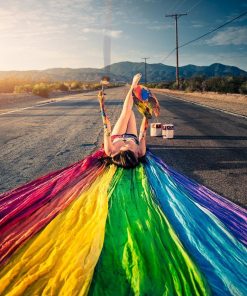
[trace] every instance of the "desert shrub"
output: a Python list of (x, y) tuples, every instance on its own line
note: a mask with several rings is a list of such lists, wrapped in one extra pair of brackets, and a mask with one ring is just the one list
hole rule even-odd
[[(231, 76), (221, 77), (215, 77), (207, 78), (204, 76), (196, 76), (187, 79), (183, 78), (180, 79), (180, 85), (179, 89), (188, 92), (198, 91), (202, 92), (205, 91), (209, 91), (223, 93), (241, 93), (246, 94), (246, 85), (247, 77), (235, 77)], [(148, 83), (146, 87), (155, 88), (164, 88), (173, 90), (177, 90), (177, 85), (175, 80), (170, 82), (158, 82)]]
[(159, 82), (158, 84), (157, 82), (155, 88), (161, 88), (159, 89), (169, 88), (170, 87), (170, 83), (168, 82)]
[(64, 83), (60, 83), (57, 88), (58, 90), (63, 91), (68, 91), (69, 89), (68, 85), (67, 85)]
[(158, 83), (148, 83), (147, 82), (146, 87), (151, 88), (155, 88), (157, 84)]
[(14, 93), (28, 93), (32, 92), (32, 90), (33, 86), (30, 84), (26, 84), (24, 85), (16, 85), (14, 88)]
[(168, 88), (172, 90), (178, 89), (177, 88), (177, 84), (175, 80), (174, 82), (172, 82), (170, 83)]
[(48, 85), (44, 83), (37, 83), (39, 84), (35, 84), (32, 90), (33, 94), (46, 98), (50, 97), (49, 96), (49, 94), (50, 90), (49, 85)]
[(82, 89), (85, 90), (90, 90), (90, 83), (83, 83), (82, 85)]
[(31, 93), (33, 88), (33, 85), (31, 84), (25, 84), (24, 86), (24, 90), (29, 93)]
[(24, 87), (22, 85), (18, 85), (14, 87), (14, 93), (24, 93), (25, 91), (24, 92)]
[(100, 87), (102, 87), (100, 83), (93, 83), (92, 86), (92, 90), (98, 90), (102, 88)]
[(222, 77), (213, 77), (206, 79), (203, 83), (203, 90), (206, 91), (221, 92), (225, 92), (225, 83)]
[(18, 85), (23, 84), (23, 80), (22, 82), (21, 80), (14, 77), (6, 77), (8, 78), (4, 78), (0, 80), (0, 93), (13, 93), (16, 85)]
[[(231, 76), (225, 77), (214, 77), (206, 78), (202, 76), (197, 76), (187, 79), (182, 78), (180, 81), (180, 89), (189, 92), (198, 91), (202, 92), (205, 91), (209, 91), (223, 93), (239, 93), (244, 90), (244, 83), (247, 79), (244, 77), (235, 77)], [(177, 89), (177, 86), (175, 81), (174, 81), (169, 84), (167, 88), (172, 89)]]
[(239, 77), (227, 76), (229, 77), (225, 77), (225, 88), (226, 92), (231, 93), (239, 93), (240, 88), (242, 83), (243, 83), (245, 79), (243, 77)]
[(187, 91), (193, 91), (191, 92), (198, 91), (202, 91), (202, 83), (204, 79), (204, 78), (200, 76), (197, 76), (193, 77), (187, 80), (181, 81), (182, 82), (181, 84), (181, 88)]
[(224, 77), (212, 77), (205, 79), (201, 82), (201, 90), (204, 91), (210, 91), (222, 93), (239, 93), (240, 91), (241, 85), (246, 81), (246, 77), (239, 77), (228, 76)]
[(48, 83), (47, 85), (50, 91), (54, 91), (58, 89), (58, 83)]
[(247, 81), (246, 81), (242, 83), (239, 88), (239, 92), (242, 94), (247, 94)]
[(72, 90), (80, 89), (80, 83), (77, 81), (73, 81), (72, 83), (71, 81), (70, 88)]

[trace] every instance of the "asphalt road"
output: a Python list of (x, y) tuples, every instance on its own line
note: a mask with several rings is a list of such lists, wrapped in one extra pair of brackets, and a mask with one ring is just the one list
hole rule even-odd
[[(0, 115), (0, 193), (32, 180), (51, 171), (61, 168), (81, 159), (99, 147), (102, 141), (102, 125), (95, 91), (87, 94), (79, 94), (67, 96), (56, 102)], [(175, 138), (171, 140), (148, 137), (148, 147), (168, 164), (177, 170), (231, 200), (243, 206), (247, 206), (247, 120), (242, 118), (171, 98), (167, 95), (157, 94), (161, 105), (161, 114), (159, 121), (163, 123), (173, 123), (175, 127)], [(107, 89), (107, 110), (113, 124), (115, 123), (120, 113), (122, 103), (128, 88)], [(141, 115), (137, 114), (139, 123)]]

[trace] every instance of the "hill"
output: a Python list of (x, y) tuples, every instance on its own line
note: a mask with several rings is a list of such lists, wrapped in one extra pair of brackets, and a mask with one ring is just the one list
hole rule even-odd
[[(0, 79), (15, 79), (35, 81), (69, 81), (73, 80), (86, 81), (100, 81), (102, 76), (110, 72), (111, 81), (122, 81), (127, 82), (131, 80), (134, 74), (140, 72), (144, 74), (144, 62), (139, 63), (124, 61), (126, 62), (118, 62), (104, 68), (99, 69), (95, 68), (80, 68), (76, 69), (68, 68), (55, 68), (43, 70), (17, 71), (0, 71)], [(199, 75), (208, 78), (208, 77), (223, 76), (242, 76), (247, 77), (247, 72), (236, 67), (215, 63), (209, 66), (204, 66), (188, 65), (180, 67), (180, 78), (188, 78)], [(170, 81), (175, 80), (175, 67), (162, 64), (161, 62), (156, 64), (147, 64), (147, 79), (149, 82)]]

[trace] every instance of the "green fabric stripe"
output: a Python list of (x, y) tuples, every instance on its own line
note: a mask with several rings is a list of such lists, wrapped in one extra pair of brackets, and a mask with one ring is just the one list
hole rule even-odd
[(156, 296), (165, 295), (210, 295), (209, 289), (201, 274), (184, 249), (168, 221), (159, 207), (154, 201), (150, 189), (148, 185), (146, 176), (142, 165), (134, 170), (118, 169), (113, 179), (109, 193), (109, 210), (106, 228), (105, 239), (103, 249), (95, 271), (92, 283), (90, 288), (89, 295), (120, 295), (158, 295)]

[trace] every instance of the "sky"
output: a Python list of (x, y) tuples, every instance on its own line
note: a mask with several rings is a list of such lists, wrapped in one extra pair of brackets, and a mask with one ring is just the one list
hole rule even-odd
[[(167, 56), (175, 47), (175, 20), (171, 17), (166, 17), (167, 14), (182, 13), (188, 13), (178, 19), (179, 46), (209, 31), (239, 15), (247, 10), (247, 0), (241, 0), (41, 0), (0, 0), (0, 70), (21, 70), (44, 69), (61, 67), (78, 68), (90, 67), (95, 68), (102, 68), (107, 64), (123, 61), (142, 62), (144, 57), (149, 57), (147, 63), (160, 63), (175, 66), (176, 62), (175, 52), (168, 57)], [(189, 64), (200, 65), (209, 65), (213, 63), (221, 63), (238, 67), (247, 71), (247, 15), (198, 41), (179, 49), (179, 60), (180, 66)]]

